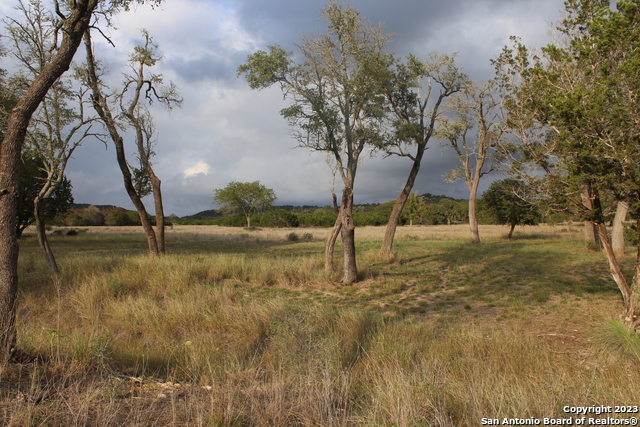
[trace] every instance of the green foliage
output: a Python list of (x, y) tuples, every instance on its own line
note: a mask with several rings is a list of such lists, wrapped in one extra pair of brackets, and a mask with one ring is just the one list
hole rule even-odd
[[(20, 176), (20, 182), (19, 195), (18, 199), (16, 224), (18, 237), (24, 229), (35, 221), (34, 214), (34, 200), (40, 191), (46, 177), (46, 173), (42, 168), (43, 162), (42, 158), (33, 155), (25, 151), (22, 157)], [(70, 181), (65, 177), (58, 188), (53, 192), (52, 197), (45, 200), (45, 221), (52, 221), (57, 215), (62, 214), (69, 210), (73, 202), (73, 197), (71, 191), (72, 187)]]
[(337, 215), (332, 212), (332, 210), (325, 212), (319, 212), (311, 214), (299, 214), (298, 217), (300, 226), (313, 227), (331, 227), (334, 225), (337, 218)]
[(486, 191), (482, 194), (482, 206), (484, 210), (493, 221), (498, 224), (514, 226), (519, 225), (535, 225), (539, 223), (541, 219), (541, 215), (537, 206), (528, 201), (531, 197), (527, 197), (527, 186), (521, 181), (510, 179), (494, 181)]
[(298, 216), (293, 213), (286, 211), (282, 209), (275, 209), (277, 210), (268, 211), (256, 218), (256, 222), (263, 227), (275, 227), (273, 228), (282, 227), (286, 228), (289, 227), (298, 227), (299, 223)]
[(406, 203), (404, 207), (403, 214), (408, 218), (411, 225), (425, 214), (427, 206), (424, 200), (417, 193), (408, 195)]
[[(510, 112), (509, 125), (521, 140), (520, 148), (522, 155), (515, 164), (516, 170), (524, 171), (531, 163), (547, 174), (548, 179), (541, 182), (540, 193), (551, 199), (553, 194), (562, 194), (570, 200), (584, 219), (602, 223), (608, 219), (598, 199), (598, 193), (608, 193), (628, 203), (632, 212), (640, 209), (640, 150), (637, 139), (640, 113), (637, 100), (640, 95), (640, 79), (637, 70), (640, 60), (637, 41), (640, 36), (640, 4), (636, 1), (619, 2), (617, 11), (610, 9), (609, 2), (601, 0), (566, 1), (567, 18), (557, 27), (567, 41), (544, 46), (541, 56), (534, 56), (514, 37), (512, 48), (505, 48), (502, 54), (495, 62), (505, 94), (505, 104)], [(596, 202), (594, 206), (581, 201), (579, 195), (585, 186), (591, 187)]]
[(127, 226), (140, 225), (139, 217), (136, 212), (131, 211), (127, 211), (122, 208), (115, 207), (102, 210), (102, 214), (104, 218), (104, 225), (109, 226)]
[(258, 181), (245, 183), (235, 182), (231, 182), (224, 188), (214, 190), (214, 204), (222, 205), (220, 209), (229, 213), (239, 211), (245, 215), (247, 222), (247, 226), (250, 226), (250, 218), (251, 214), (267, 209), (276, 201), (276, 196), (273, 190), (266, 187)]

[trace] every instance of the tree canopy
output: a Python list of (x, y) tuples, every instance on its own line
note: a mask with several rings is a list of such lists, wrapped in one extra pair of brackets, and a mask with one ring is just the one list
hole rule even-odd
[(611, 272), (622, 294), (625, 305), (623, 320), (631, 329), (640, 330), (640, 255), (635, 265), (632, 283), (626, 279), (609, 239), (606, 224), (615, 205), (605, 206), (603, 196), (608, 194), (618, 201), (627, 203), (632, 213), (640, 220), (640, 146), (640, 106), (637, 101), (640, 94), (640, 51), (636, 48), (640, 35), (640, 0), (619, 1), (616, 10), (612, 10), (608, 0), (570, 0), (565, 3), (567, 16), (558, 27), (559, 43), (546, 45), (540, 55), (534, 55), (515, 38), (513, 48), (506, 48), (495, 63), (505, 95), (505, 104), (510, 114), (508, 124), (520, 141), (521, 154), (514, 164), (514, 171), (524, 178), (524, 171), (534, 169), (534, 174), (527, 174), (531, 181), (539, 184), (539, 194), (561, 195), (572, 203), (583, 218), (596, 226), (604, 245)]
[(504, 180), (494, 181), (486, 191), (482, 195), (482, 204), (486, 213), (498, 224), (509, 225), (508, 239), (511, 240), (514, 228), (518, 225), (536, 225), (541, 219), (540, 211), (536, 205), (530, 202), (530, 198), (526, 196), (527, 187), (524, 182), (512, 179), (506, 179)]
[(221, 206), (222, 210), (229, 212), (241, 211), (244, 214), (247, 222), (247, 227), (251, 227), (251, 215), (260, 211), (268, 209), (277, 199), (274, 191), (261, 184), (258, 181), (244, 183), (238, 182), (231, 182), (225, 187), (221, 189), (215, 189), (213, 203)]
[(284, 50), (279, 46), (269, 46), (267, 50), (254, 53), (238, 69), (238, 75), (244, 75), (251, 88), (260, 89), (279, 84), (287, 99), (291, 100), (291, 105), (280, 112), (293, 130), (293, 134), (300, 146), (327, 153), (343, 182), (343, 188), (339, 218), (325, 251), (325, 266), (332, 268), (333, 245), (340, 229), (342, 234), (344, 261), (343, 283), (348, 284), (357, 281), (357, 273), (353, 210), (353, 205), (356, 174), (361, 155), (366, 151), (381, 147), (385, 142), (385, 99), (382, 88), (382, 82), (387, 75), (388, 67), (392, 62), (392, 56), (384, 51), (390, 38), (380, 27), (366, 23), (355, 9), (344, 6), (336, 1), (330, 1), (322, 12), (322, 16), (328, 23), (327, 33), (305, 37), (299, 47), (303, 61), (298, 63), (293, 58), (293, 54)]

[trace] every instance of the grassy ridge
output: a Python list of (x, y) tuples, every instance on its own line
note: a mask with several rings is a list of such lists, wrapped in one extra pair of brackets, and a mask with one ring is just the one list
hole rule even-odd
[(394, 260), (381, 260), (377, 255), (382, 229), (371, 227), (357, 231), (361, 282), (352, 286), (339, 286), (322, 271), (323, 230), (308, 230), (314, 241), (292, 243), (287, 237), (291, 230), (242, 231), (216, 227), (176, 228), (167, 234), (170, 254), (157, 260), (146, 256), (143, 234), (86, 233), (51, 238), (63, 271), (56, 278), (47, 273), (34, 239), (21, 241), (20, 277), (19, 340), (28, 352), (47, 356), (46, 364), (4, 367), (0, 387), (2, 424), (16, 426), (40, 425), (311, 426), (475, 426), (484, 418), (568, 417), (562, 406), (637, 404), (640, 400), (637, 344), (609, 321), (620, 311), (620, 302), (602, 254), (584, 252), (577, 229), (528, 227), (511, 243), (500, 238), (505, 229), (487, 226), (483, 246), (468, 245), (465, 227), (404, 227), (400, 229)]

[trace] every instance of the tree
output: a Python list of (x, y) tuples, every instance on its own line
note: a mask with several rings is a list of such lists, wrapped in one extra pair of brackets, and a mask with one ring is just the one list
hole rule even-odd
[[(182, 102), (173, 83), (164, 87), (161, 75), (147, 74), (147, 69), (155, 65), (160, 58), (156, 54), (157, 47), (148, 33), (142, 30), (145, 41), (144, 46), (136, 46), (133, 53), (129, 58), (130, 73), (124, 75), (123, 89), (116, 96), (115, 105), (110, 103), (105, 93), (107, 92), (101, 79), (93, 52), (90, 31), (85, 34), (85, 43), (87, 66), (84, 74), (86, 82), (93, 94), (92, 99), (93, 106), (106, 129), (115, 147), (117, 161), (122, 174), (125, 188), (138, 213), (147, 238), (149, 252), (154, 255), (163, 254), (165, 250), (164, 227), (164, 214), (161, 191), (161, 181), (155, 174), (150, 160), (153, 155), (154, 137), (153, 117), (144, 103), (146, 99), (150, 104), (154, 99), (170, 109)], [(139, 167), (131, 167), (127, 162), (121, 128), (132, 127), (137, 150)], [(142, 199), (148, 193), (153, 193), (155, 210), (156, 224), (154, 229)]]
[(246, 219), (247, 227), (251, 227), (251, 214), (270, 208), (276, 199), (275, 192), (271, 189), (267, 188), (258, 181), (245, 183), (235, 182), (231, 182), (224, 188), (214, 190), (214, 204), (219, 204), (224, 211), (231, 213), (238, 211), (242, 212)]
[[(390, 256), (398, 222), (409, 197), (421, 166), (421, 162), (430, 140), (434, 133), (443, 100), (459, 91), (469, 83), (467, 77), (454, 62), (454, 56), (432, 53), (426, 63), (410, 55), (406, 64), (396, 63), (395, 70), (391, 70), (384, 85), (386, 97), (392, 111), (395, 134), (392, 142), (384, 148), (388, 155), (395, 155), (410, 158), (412, 165), (407, 180), (397, 199), (388, 221), (380, 253), (385, 256)], [(434, 102), (431, 95), (434, 81), (439, 90)], [(433, 101), (432, 109), (427, 108)], [(410, 151), (415, 147), (415, 152)]]
[(495, 63), (505, 91), (506, 106), (510, 113), (509, 124), (519, 135), (523, 155), (517, 166), (523, 170), (529, 163), (545, 173), (544, 185), (571, 202), (583, 218), (596, 226), (600, 234), (612, 275), (622, 295), (624, 306), (622, 320), (631, 330), (640, 331), (640, 245), (631, 282), (626, 279), (607, 233), (606, 226), (614, 205), (605, 206), (602, 196), (609, 194), (628, 205), (629, 210), (640, 222), (640, 146), (637, 141), (640, 133), (640, 112), (637, 100), (640, 93), (640, 77), (637, 72), (640, 55), (636, 47), (640, 34), (640, 1), (619, 1), (617, 11), (610, 10), (607, 0), (571, 0), (566, 2), (567, 18), (557, 27), (566, 42), (544, 46), (540, 57), (531, 55), (527, 48), (516, 40), (513, 49), (506, 48)]
[[(49, 268), (57, 272), (58, 268), (46, 235), (46, 221), (45, 206), (64, 182), (66, 165), (77, 147), (90, 135), (92, 118), (84, 116), (84, 89), (74, 90), (72, 80), (62, 76), (52, 86), (31, 119), (25, 142), (28, 148), (40, 160), (39, 164), (44, 173), (39, 176), (37, 193), (31, 192), (33, 213), (28, 217), (34, 219), (38, 241), (42, 249)], [(20, 0), (17, 7), (23, 16), (23, 22), (8, 18), (6, 27), (12, 44), (12, 54), (18, 61), (20, 73), (13, 76), (14, 84), (21, 86), (28, 86), (29, 82), (36, 78), (52, 57), (56, 41), (56, 20), (52, 12), (47, 10), (40, 0), (31, 0), (27, 6)], [(73, 105), (77, 101), (77, 107)]]
[[(245, 76), (251, 88), (260, 89), (279, 84), (286, 97), (292, 101), (292, 105), (282, 110), (281, 114), (289, 123), (300, 146), (328, 153), (334, 161), (343, 183), (339, 220), (334, 229), (341, 227), (344, 267), (342, 283), (349, 284), (357, 282), (357, 272), (353, 210), (355, 178), (360, 157), (368, 148), (380, 147), (384, 140), (382, 122), (385, 115), (383, 97), (380, 83), (391, 61), (390, 56), (383, 51), (389, 39), (379, 27), (366, 24), (354, 9), (342, 7), (338, 2), (330, 2), (321, 15), (330, 22), (327, 34), (304, 38), (302, 44), (298, 46), (304, 62), (296, 64), (291, 55), (278, 46), (269, 46), (267, 51), (259, 51), (249, 56), (246, 62), (238, 68), (238, 74)], [(330, 238), (327, 242), (327, 249), (333, 243)], [(327, 259), (326, 264), (332, 265), (331, 260)], [(326, 250), (327, 257), (332, 255)]]
[[(43, 159), (29, 152), (24, 152), (22, 156), (22, 162), (20, 172), (20, 182), (16, 224), (16, 234), (19, 238), (25, 229), (36, 221), (35, 215), (34, 204), (42, 190), (43, 184), (47, 179), (47, 174), (43, 167)], [(73, 197), (71, 192), (72, 186), (68, 179), (64, 175), (61, 182), (48, 198), (44, 200), (39, 210), (40, 214), (44, 217), (45, 221), (50, 221), (58, 215), (68, 211), (73, 203)]]
[(455, 151), (461, 166), (445, 176), (445, 180), (452, 182), (462, 179), (469, 188), (469, 203), (468, 207), (471, 238), (472, 244), (479, 244), (480, 240), (477, 217), (477, 193), (481, 177), (496, 170), (501, 158), (497, 149), (502, 140), (504, 132), (501, 126), (500, 105), (491, 81), (485, 87), (467, 87), (463, 93), (450, 97), (448, 106), (454, 118), (443, 119), (439, 137), (449, 141), (447, 145)]
[(18, 277), (17, 270), (18, 248), (15, 223), (16, 219), (20, 161), (23, 146), (30, 119), (50, 88), (64, 72), (68, 70), (74, 55), (91, 20), (97, 10), (106, 15), (114, 13), (122, 7), (127, 8), (131, 0), (76, 0), (72, 2), (63, 2), (53, 0), (57, 21), (56, 26), (60, 43), (55, 46), (55, 53), (34, 80), (26, 89), (11, 111), (0, 147), (0, 356), (6, 361), (14, 351), (16, 340), (15, 313)]
[(509, 225), (508, 240), (511, 240), (515, 226), (520, 225), (535, 225), (539, 223), (541, 216), (537, 206), (529, 201), (531, 197), (528, 197), (524, 194), (527, 190), (526, 185), (521, 181), (510, 179), (504, 179), (506, 180), (494, 181), (486, 191), (482, 194), (482, 203), (484, 208), (496, 223), (503, 225)]
[(6, 360), (14, 350), (16, 340), (15, 317), (16, 309), (18, 248), (15, 223), (16, 219), (21, 156), (22, 148), (30, 119), (51, 86), (68, 68), (81, 40), (82, 35), (88, 26), (94, 11), (99, 4), (99, 0), (77, 0), (64, 11), (56, 0), (55, 5), (60, 18), (58, 25), (63, 38), (55, 54), (25, 91), (12, 110), (8, 120), (3, 140), (0, 146), (0, 216), (0, 335), (0, 356)]
[(406, 201), (405, 208), (405, 215), (409, 218), (409, 222), (410, 226), (413, 226), (413, 222), (422, 216), (425, 212), (427, 206), (423, 198), (416, 193), (410, 194)]

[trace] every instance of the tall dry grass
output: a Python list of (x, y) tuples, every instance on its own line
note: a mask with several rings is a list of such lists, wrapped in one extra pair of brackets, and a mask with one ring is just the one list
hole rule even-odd
[[(399, 234), (397, 259), (388, 263), (375, 257), (379, 228), (359, 233), (360, 268), (369, 273), (361, 284), (342, 288), (323, 272), (322, 242), (287, 243), (287, 231), (207, 233), (206, 228), (182, 233), (175, 229), (168, 242), (185, 251), (154, 259), (144, 255), (143, 236), (91, 235), (52, 239), (61, 250), (61, 275), (51, 276), (40, 259), (35, 242), (22, 242), (19, 340), (29, 353), (42, 355), (45, 362), (3, 367), (0, 389), (0, 420), (8, 426), (433, 426), (476, 426), (484, 418), (565, 417), (563, 405), (633, 404), (640, 401), (638, 361), (629, 350), (618, 350), (615, 329), (608, 332), (606, 319), (615, 315), (619, 302), (601, 281), (607, 266), (596, 263), (598, 254), (581, 253), (573, 232), (533, 229), (515, 247), (487, 234), (485, 246), (469, 248), (463, 228), (458, 239), (437, 236), (438, 230), (404, 227)], [(420, 303), (436, 293), (453, 306), (447, 310)], [(537, 298), (535, 292), (545, 280), (557, 281), (544, 287), (546, 298)], [(587, 281), (595, 290), (586, 292), (575, 283)], [(578, 274), (566, 269), (584, 269), (585, 261), (591, 270)], [(389, 306), (405, 306), (402, 311), (388, 311)], [(517, 264), (523, 253), (530, 261)]]

